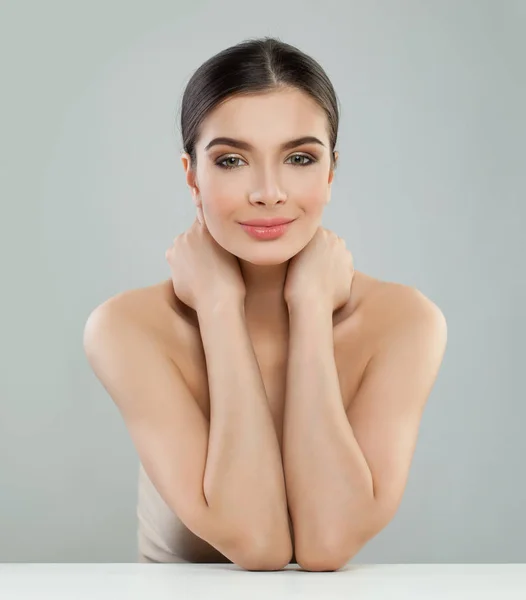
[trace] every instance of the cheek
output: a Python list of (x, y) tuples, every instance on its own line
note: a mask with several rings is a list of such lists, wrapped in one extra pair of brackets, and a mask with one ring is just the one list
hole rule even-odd
[(218, 218), (226, 215), (236, 209), (236, 205), (239, 206), (239, 199), (239, 188), (224, 180), (219, 181), (210, 176), (201, 178), (200, 192), (205, 212), (210, 219)]
[(220, 194), (216, 191), (207, 195), (203, 195), (203, 202), (206, 207), (206, 211), (209, 217), (214, 218), (223, 218), (236, 212), (239, 208), (240, 204), (243, 204), (236, 197), (235, 193), (228, 194), (228, 190), (222, 189)]
[(301, 205), (304, 210), (308, 213), (318, 214), (323, 210), (327, 202), (329, 192), (327, 186), (316, 186), (318, 187), (308, 189), (305, 194), (300, 197)]
[(305, 211), (316, 211), (325, 206), (330, 189), (326, 176), (319, 172), (314, 170), (301, 176), (296, 175), (294, 180), (288, 182), (289, 199), (291, 203), (296, 203), (302, 207)]

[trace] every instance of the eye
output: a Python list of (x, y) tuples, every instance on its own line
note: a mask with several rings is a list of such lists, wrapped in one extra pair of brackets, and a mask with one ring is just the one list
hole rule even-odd
[(290, 157), (291, 158), (295, 158), (306, 159), (309, 161), (307, 162), (299, 162), (291, 163), (297, 166), (308, 166), (313, 163), (317, 161), (316, 160), (309, 156), (304, 154), (295, 154)]
[(243, 160), (238, 157), (234, 156), (228, 156), (222, 159), (221, 159), (215, 163), (218, 167), (226, 169), (230, 169), (237, 168), (237, 166), (236, 165), (231, 163), (227, 165), (223, 164), (227, 161), (232, 160), (236, 161), (239, 160)]
[[(228, 169), (234, 169), (239, 167), (233, 163), (227, 164), (223, 164), (227, 161), (232, 160), (236, 161), (242, 159), (234, 155), (230, 155), (220, 159), (215, 163), (219, 168)], [(312, 157), (305, 154), (295, 154), (290, 156), (288, 160), (294, 158), (307, 159), (308, 162), (298, 162), (288, 163), (301, 167), (308, 166), (318, 161)]]

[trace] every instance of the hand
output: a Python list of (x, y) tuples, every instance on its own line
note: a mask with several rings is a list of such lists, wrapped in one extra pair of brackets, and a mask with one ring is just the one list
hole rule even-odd
[(333, 312), (344, 305), (349, 299), (354, 270), (352, 254), (346, 249), (345, 241), (333, 232), (320, 226), (311, 240), (301, 251), (290, 260), (284, 290), (284, 298), (289, 307), (302, 303), (309, 302), (325, 303)]
[(201, 208), (198, 207), (196, 220), (188, 230), (174, 238), (173, 244), (165, 253), (165, 257), (170, 266), (174, 291), (176, 295), (182, 302), (198, 312), (206, 306), (213, 306), (222, 301), (240, 302), (243, 307), (246, 291), (245, 285), (237, 257), (233, 255), (220, 246), (210, 234), (205, 224)]

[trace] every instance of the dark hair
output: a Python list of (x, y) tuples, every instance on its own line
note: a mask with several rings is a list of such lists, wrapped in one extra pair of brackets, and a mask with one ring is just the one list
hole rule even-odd
[(303, 91), (310, 95), (327, 114), (329, 139), (331, 146), (331, 168), (335, 167), (334, 149), (337, 139), (339, 120), (338, 98), (327, 75), (319, 63), (295, 47), (272, 37), (247, 39), (212, 56), (195, 71), (187, 84), (182, 98), (181, 117), (181, 132), (183, 143), (183, 150), (190, 155), (192, 169), (196, 167), (196, 155), (195, 146), (200, 134), (200, 126), (206, 115), (220, 103), (235, 95), (248, 95), (271, 92), (292, 87)]

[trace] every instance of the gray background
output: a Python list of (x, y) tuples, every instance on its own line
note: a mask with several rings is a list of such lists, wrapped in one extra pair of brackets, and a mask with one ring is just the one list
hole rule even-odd
[(417, 287), (441, 308), (448, 322), (448, 346), (440, 374), (426, 406), (405, 496), (394, 520), (353, 559), (353, 563), (526, 562), (526, 484), (524, 478), (526, 399), (524, 381), (525, 295), (525, 210), (526, 3), (509, 1), (432, 1), (173, 2), (55, 2), (1, 2), (1, 198), (0, 557), (1, 562), (135, 562), (137, 455), (115, 405), (91, 371), (82, 349), (83, 326), (92, 308), (119, 291), (150, 285), (170, 277), (164, 254), (173, 237), (189, 227), (195, 215), (180, 159), (181, 145), (177, 120), (183, 88), (194, 70), (211, 55), (246, 38), (273, 34), (309, 53), (321, 63), (334, 83), (342, 108), (339, 138), (340, 164), (323, 224), (346, 239), (357, 269), (379, 278)]

